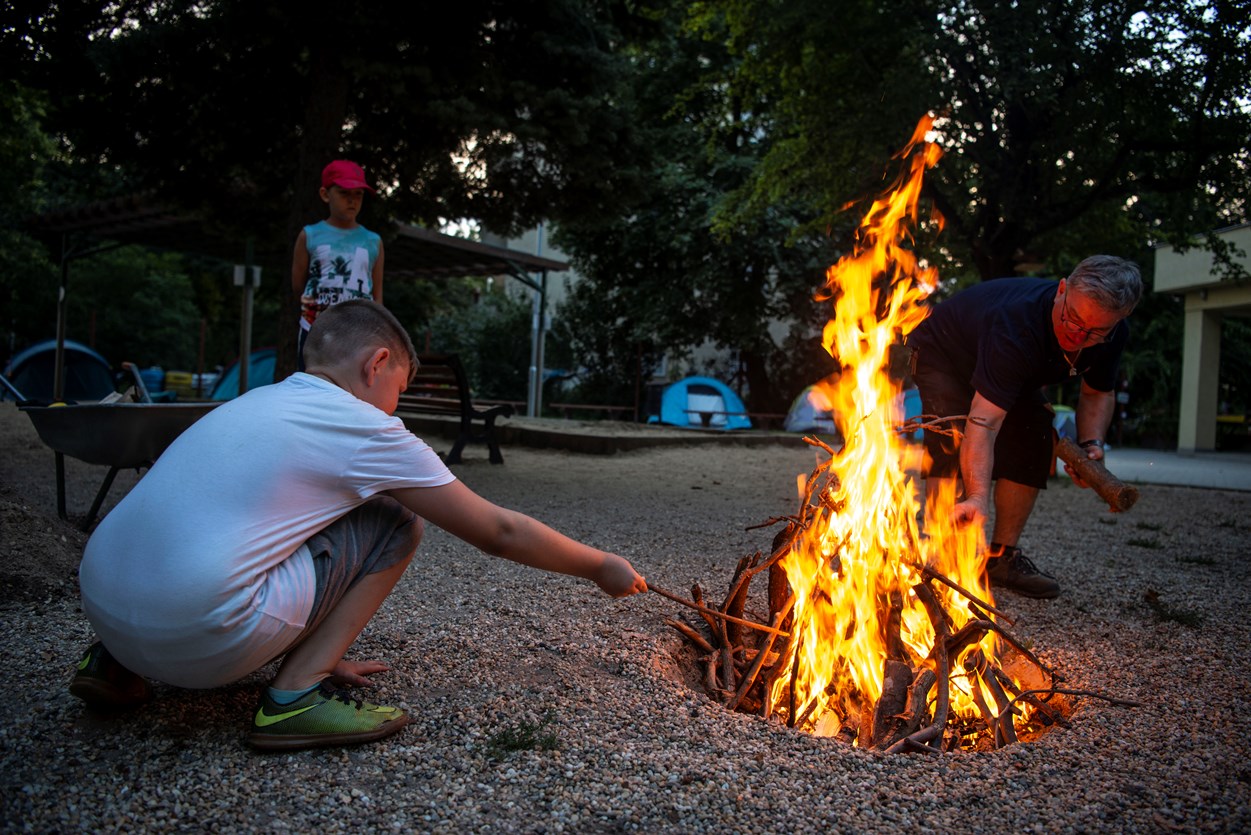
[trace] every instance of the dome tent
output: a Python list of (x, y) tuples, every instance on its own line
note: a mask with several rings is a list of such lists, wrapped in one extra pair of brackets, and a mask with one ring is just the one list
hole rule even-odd
[[(68, 401), (98, 401), (115, 391), (114, 379), (109, 365), (105, 358), (86, 345), (67, 339), (64, 344), (64, 398)], [(23, 396), (32, 401), (52, 401), (56, 361), (56, 340), (46, 340), (30, 347), (14, 356), (3, 373)], [(0, 390), (0, 399), (7, 399), (7, 392)]]
[[(276, 348), (260, 348), (252, 351), (250, 356), (248, 382), (249, 390), (273, 383), (276, 360)], [(240, 370), (237, 360), (219, 377), (210, 395), (210, 399), (216, 401), (227, 401), (239, 396)]]
[(649, 415), (648, 422), (666, 424), (675, 426), (722, 429), (749, 429), (752, 425), (742, 401), (734, 391), (718, 380), (708, 377), (692, 376), (667, 386), (661, 396), (659, 415)]
[(837, 434), (837, 429), (834, 422), (832, 408), (827, 397), (818, 385), (808, 385), (793, 400), (784, 422), (784, 429), (791, 432)]
[[(793, 401), (784, 423), (784, 430), (794, 432), (819, 433), (839, 436), (840, 434), (834, 419), (833, 408), (827, 395), (818, 383), (805, 388)], [(895, 408), (901, 422), (911, 420), (921, 414), (920, 392), (916, 389), (910, 388), (895, 395)], [(918, 441), (922, 439), (922, 430), (918, 429), (904, 436), (909, 440)]]

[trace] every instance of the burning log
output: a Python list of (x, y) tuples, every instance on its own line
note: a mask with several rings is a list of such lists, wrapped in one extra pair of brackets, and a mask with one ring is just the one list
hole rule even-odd
[[(973, 697), (993, 735), (995, 748), (1017, 743), (1014, 725), (1015, 712), (1009, 707), (1009, 703), (993, 673), (988, 672), (985, 656), (979, 650), (968, 655), (964, 663), (965, 670), (970, 673), (971, 689)], [(981, 685), (991, 691), (996, 703), (997, 711), (990, 706)]]
[[(899, 736), (899, 731), (906, 723), (911, 690), (914, 680), (913, 669), (903, 661), (887, 658), (883, 664), (883, 692), (874, 710), (863, 714), (860, 738), (864, 740), (865, 747), (882, 748), (884, 742), (893, 743)], [(869, 721), (865, 727), (865, 718)]]
[(1126, 484), (1109, 472), (1103, 462), (1090, 459), (1082, 449), (1069, 438), (1060, 438), (1056, 450), (1059, 457), (1108, 504), (1112, 512), (1127, 512), (1138, 500), (1139, 492), (1136, 487)]
[(924, 605), (934, 628), (935, 638), (930, 658), (934, 666), (938, 691), (933, 712), (933, 720), (929, 726), (914, 733), (888, 748), (888, 753), (907, 748), (910, 744), (937, 748), (941, 745), (950, 707), (950, 674), (947, 641), (948, 634), (946, 617), (928, 584), (922, 583), (914, 587), (914, 592)]

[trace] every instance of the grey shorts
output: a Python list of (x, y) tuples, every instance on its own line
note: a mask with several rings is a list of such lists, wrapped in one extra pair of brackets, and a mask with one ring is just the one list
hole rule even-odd
[(310, 538), (306, 542), (312, 556), (316, 575), (316, 589), (313, 608), (303, 634), (310, 633), (339, 602), (350, 588), (362, 577), (386, 570), (413, 557), (422, 535), (424, 525), (418, 516), (390, 497), (379, 496), (352, 510)]

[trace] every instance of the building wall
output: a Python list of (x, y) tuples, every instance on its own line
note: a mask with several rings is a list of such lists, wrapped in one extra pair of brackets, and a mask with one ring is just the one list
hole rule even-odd
[[(1177, 445), (1179, 453), (1188, 454), (1216, 449), (1217, 441), (1221, 329), (1223, 319), (1228, 316), (1251, 316), (1251, 286), (1220, 280), (1211, 253), (1192, 249), (1183, 253), (1172, 247), (1162, 247), (1156, 250), (1155, 267), (1155, 291), (1183, 295), (1185, 304), (1185, 328), (1183, 341), (1181, 396)], [(1251, 224), (1245, 224), (1217, 233), (1244, 251), (1239, 263), (1251, 272)]]

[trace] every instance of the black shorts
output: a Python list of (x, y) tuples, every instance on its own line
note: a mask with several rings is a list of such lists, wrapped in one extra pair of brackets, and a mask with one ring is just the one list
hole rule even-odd
[[(1040, 390), (1018, 400), (1006, 414), (995, 441), (992, 479), (1002, 479), (1045, 490), (1054, 460), (1053, 411)], [(970, 382), (920, 361), (914, 370), (914, 379), (920, 392), (923, 414), (942, 417), (968, 414), (975, 392)], [(959, 474), (958, 441), (927, 429), (923, 435), (929, 460), (926, 474), (938, 477), (954, 477)], [(947, 424), (964, 432), (964, 420)]]

